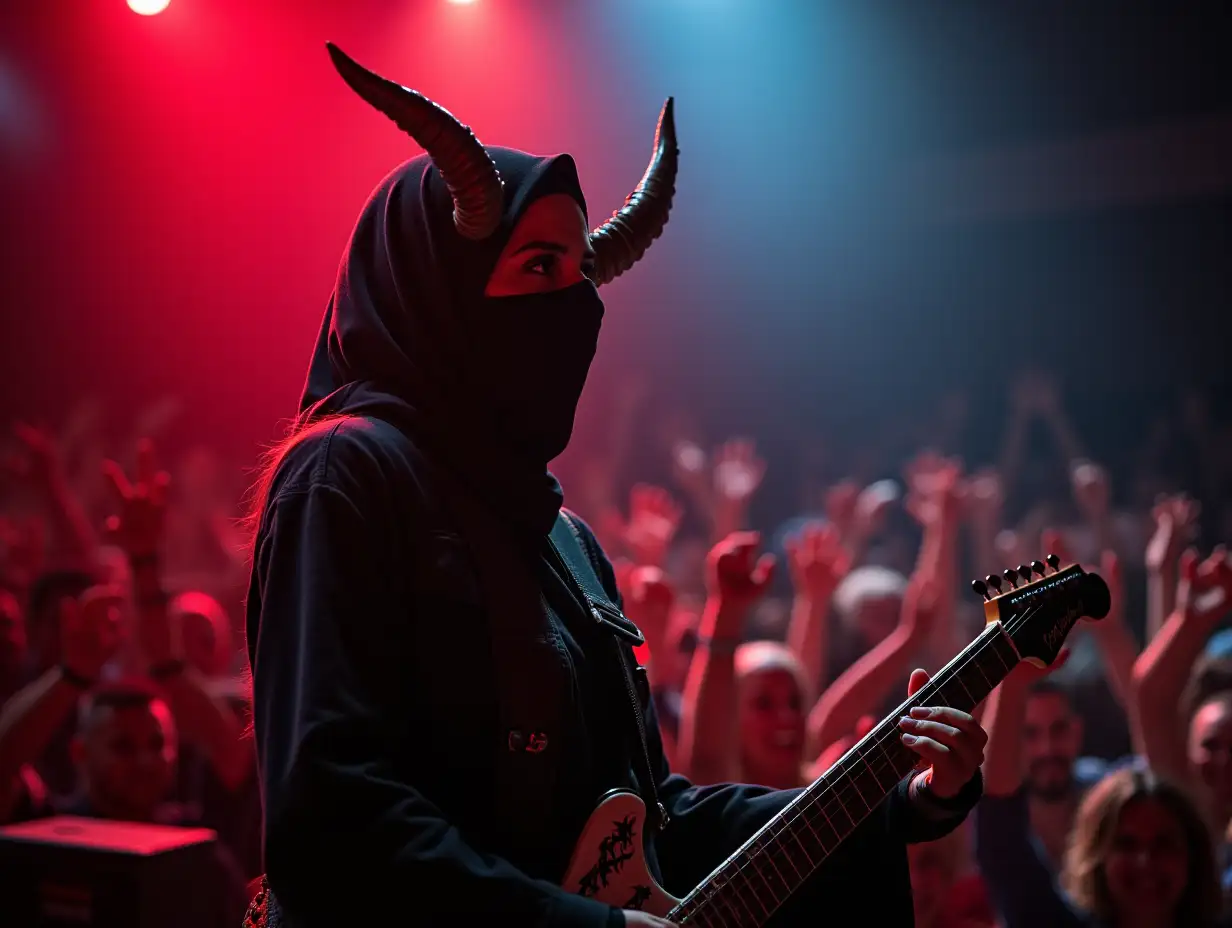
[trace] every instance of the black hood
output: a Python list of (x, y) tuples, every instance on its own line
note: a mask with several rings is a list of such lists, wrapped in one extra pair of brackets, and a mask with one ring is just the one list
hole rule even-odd
[(543, 158), (510, 149), (487, 147), (504, 182), (502, 219), (496, 231), (478, 242), (463, 238), (455, 228), (451, 195), (427, 154), (406, 162), (386, 177), (371, 195), (352, 233), (316, 344), (300, 406), (300, 425), (333, 415), (371, 416), (391, 422), (460, 478), (509, 521), (538, 533), (550, 530), (562, 502), (561, 489), (544, 462), (522, 452), (496, 428), (477, 375), (493, 349), (491, 341), (472, 329), (482, 317), (484, 290), (489, 277), (519, 218), (533, 201), (550, 194), (566, 193), (587, 211), (572, 158), (566, 155)]

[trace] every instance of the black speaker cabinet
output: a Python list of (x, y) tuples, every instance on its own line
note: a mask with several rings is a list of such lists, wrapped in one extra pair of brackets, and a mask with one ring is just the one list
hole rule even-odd
[(216, 886), (216, 868), (211, 866), (216, 836), (212, 830), (151, 825), (62, 816), (0, 828), (0, 924), (10, 928), (216, 928), (220, 886)]

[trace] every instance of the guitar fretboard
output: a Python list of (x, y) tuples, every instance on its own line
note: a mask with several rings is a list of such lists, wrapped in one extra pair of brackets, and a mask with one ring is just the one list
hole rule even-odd
[(899, 719), (915, 706), (949, 706), (969, 712), (990, 693), (1018, 662), (1018, 654), (998, 623), (993, 623), (924, 687), (856, 745), (843, 758), (763, 827), (752, 839), (683, 900), (667, 917), (675, 923), (702, 928), (731, 928), (762, 925), (889, 794), (914, 767), (918, 757), (900, 741)]

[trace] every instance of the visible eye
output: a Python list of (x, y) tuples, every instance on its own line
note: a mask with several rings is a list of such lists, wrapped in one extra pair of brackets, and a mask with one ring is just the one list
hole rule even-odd
[(533, 257), (523, 265), (523, 270), (529, 273), (544, 276), (553, 276), (559, 264), (559, 256), (546, 252)]

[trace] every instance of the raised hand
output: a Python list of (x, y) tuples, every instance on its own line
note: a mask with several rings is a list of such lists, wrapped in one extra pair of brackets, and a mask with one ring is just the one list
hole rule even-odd
[(932, 452), (923, 452), (907, 466), (905, 473), (909, 489), (906, 505), (907, 510), (923, 527), (950, 526), (956, 524), (965, 506), (966, 486), (962, 478), (962, 464), (957, 460), (944, 458)]
[[(951, 707), (940, 706), (934, 707), (922, 706), (911, 709), (899, 722), (902, 741), (926, 763), (929, 788), (937, 797), (944, 799), (955, 797), (972, 778), (983, 762), (988, 737), (980, 725), (970, 714)], [(908, 688), (908, 697), (914, 696), (929, 680), (927, 672), (919, 668), (912, 672)]]
[(855, 528), (857, 508), (861, 492), (855, 481), (845, 480), (830, 487), (826, 492), (824, 500), (825, 511), (828, 521), (837, 528), (842, 538), (847, 539), (851, 536)]
[(626, 547), (637, 565), (663, 566), (670, 544), (677, 531), (684, 512), (667, 491), (659, 487), (647, 485), (636, 485), (630, 493), (630, 516), (622, 532)]
[(1004, 491), (1000, 475), (994, 468), (984, 468), (972, 475), (967, 484), (966, 505), (967, 515), (976, 525), (987, 528), (990, 532), (999, 529), (1004, 503)]
[(1160, 572), (1174, 565), (1179, 557), (1182, 550), (1196, 538), (1200, 504), (1182, 494), (1162, 497), (1158, 500), (1152, 511), (1154, 530), (1145, 551), (1145, 566), (1149, 571)]
[(1078, 461), (1071, 469), (1071, 488), (1076, 504), (1088, 520), (1097, 522), (1107, 516), (1109, 510), (1111, 495), (1110, 480), (1106, 470), (1096, 463), (1089, 461)]
[(655, 566), (634, 566), (628, 571), (623, 588), (626, 615), (643, 631), (652, 653), (664, 641), (675, 601), (675, 592), (663, 571)]
[(862, 543), (877, 534), (884, 525), (888, 514), (900, 497), (899, 489), (893, 480), (880, 480), (863, 489), (856, 498), (851, 527), (851, 531), (855, 540)]
[(60, 617), (61, 662), (76, 677), (91, 681), (97, 680), (104, 666), (116, 655), (123, 638), (121, 617), (124, 598), (122, 591), (114, 587), (92, 587), (76, 600), (64, 600)]
[(810, 524), (799, 533), (787, 539), (785, 545), (788, 565), (797, 595), (806, 597), (815, 602), (827, 603), (839, 583), (847, 574), (852, 566), (852, 558), (844, 547), (838, 529), (831, 524)]
[(747, 440), (734, 440), (726, 443), (716, 452), (713, 470), (714, 487), (718, 501), (740, 506), (745, 506), (762, 483), (766, 469), (765, 462), (757, 456), (754, 444)]
[(757, 602), (765, 593), (774, 577), (775, 557), (769, 554), (758, 556), (761, 536), (753, 532), (738, 532), (727, 536), (712, 549), (707, 558), (708, 577), (711, 594), (716, 597), (722, 608), (737, 611), (745, 611)]
[(1029, 415), (1048, 416), (1053, 414), (1060, 408), (1060, 389), (1054, 377), (1042, 371), (1026, 371), (1019, 376), (1014, 385), (1012, 393), (1012, 404), (1019, 415)]
[(696, 500), (705, 500), (709, 506), (711, 487), (707, 474), (708, 460), (706, 453), (701, 447), (692, 441), (680, 440), (673, 444), (671, 456), (672, 460), (673, 474), (678, 484)]
[(106, 524), (108, 539), (126, 552), (131, 559), (156, 555), (163, 536), (166, 506), (166, 495), (170, 480), (168, 473), (158, 470), (152, 443), (147, 440), (139, 442), (135, 480), (130, 483), (121, 467), (113, 461), (105, 461), (103, 470), (113, 489), (119, 505), (119, 513), (110, 517)]
[(1193, 549), (1186, 550), (1180, 560), (1180, 579), (1177, 590), (1176, 608), (1187, 620), (1207, 622), (1219, 621), (1232, 607), (1232, 563), (1224, 546), (1217, 546), (1205, 560), (1201, 560)]

